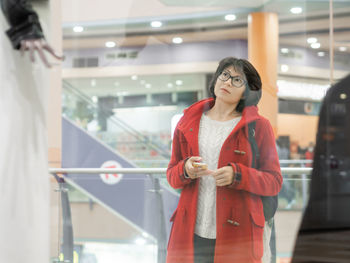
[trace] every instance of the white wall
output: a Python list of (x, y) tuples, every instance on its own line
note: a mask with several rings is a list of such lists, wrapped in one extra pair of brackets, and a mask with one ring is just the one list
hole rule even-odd
[[(178, 113), (182, 113), (183, 107), (171, 106), (167, 106), (160, 111), (160, 107), (149, 107), (121, 109), (115, 114), (115, 116), (128, 124), (138, 131), (144, 133), (150, 132), (148, 133), (166, 132), (170, 134), (171, 130), (171, 120), (174, 115)], [(116, 127), (108, 121), (108, 131), (115, 131)]]
[(220, 10), (224, 7), (219, 8), (207, 7), (188, 7), (166, 6), (157, 0), (125, 0), (121, 1), (113, 0), (73, 0), (75, 1), (67, 0), (62, 0), (63, 22), (64, 23), (80, 22), (110, 20), (116, 20), (125, 18), (148, 17), (164, 16), (200, 12)]

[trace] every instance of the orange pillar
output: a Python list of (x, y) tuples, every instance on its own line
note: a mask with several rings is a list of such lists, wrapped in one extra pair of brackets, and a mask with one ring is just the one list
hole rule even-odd
[(251, 13), (248, 17), (248, 59), (258, 71), (262, 80), (263, 87), (262, 98), (259, 104), (259, 112), (270, 121), (275, 133), (275, 137), (277, 134), (277, 119), (278, 109), (277, 86), (278, 48), (278, 17), (276, 13), (256, 12), (258, 13)]

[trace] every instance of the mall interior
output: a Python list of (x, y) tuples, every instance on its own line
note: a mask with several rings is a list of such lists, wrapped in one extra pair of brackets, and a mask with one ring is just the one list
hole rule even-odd
[[(31, 2), (38, 13), (46, 39), (57, 52), (64, 55), (64, 61), (48, 58), (53, 66), (42, 75), (39, 96), (44, 96), (46, 106), (47, 158), (49, 171), (41, 180), (49, 180), (46, 204), (41, 204), (49, 216), (42, 217), (44, 228), (37, 231), (48, 236), (43, 248), (34, 233), (28, 242), (36, 249), (45, 250), (46, 261), (24, 261), (32, 262), (110, 263), (119, 262), (141, 262), (148, 263), (165, 262), (166, 247), (171, 227), (170, 217), (176, 208), (180, 193), (167, 183), (165, 172), (170, 159), (173, 132), (185, 109), (194, 103), (209, 96), (208, 85), (220, 60), (229, 56), (247, 59), (257, 68), (263, 83), (262, 98), (258, 105), (260, 114), (269, 120), (274, 132), (284, 183), (278, 198), (279, 204), (275, 215), (276, 245), (276, 263), (291, 262), (294, 245), (303, 213), (308, 201), (313, 158), (320, 110), (328, 89), (350, 73), (350, 0), (237, 0), (126, 0), (122, 1), (104, 0), (44, 0)], [(32, 70), (39, 71), (42, 63), (38, 57)], [(26, 214), (35, 213), (39, 208), (26, 209)], [(118, 169), (110, 173), (101, 169)], [(26, 193), (35, 195), (36, 188)], [(20, 59), (29, 61), (29, 57), (25, 55)], [(79, 172), (72, 169), (85, 169)]]

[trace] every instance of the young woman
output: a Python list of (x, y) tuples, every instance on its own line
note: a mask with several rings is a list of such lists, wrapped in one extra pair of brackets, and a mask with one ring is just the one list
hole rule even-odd
[[(277, 195), (282, 185), (282, 180), (273, 131), (269, 121), (258, 114), (257, 104), (261, 96), (261, 80), (257, 70), (246, 60), (229, 57), (221, 60), (210, 85), (210, 92), (213, 98), (203, 100), (194, 104), (184, 111), (184, 115), (175, 129), (172, 151), (172, 155), (167, 172), (167, 179), (172, 187), (182, 189), (181, 195), (178, 206), (171, 219), (173, 224), (168, 245), (167, 262), (197, 263), (215, 262), (256, 263), (260, 262), (263, 254), (263, 233), (265, 221), (261, 197)], [(251, 146), (248, 139), (248, 126), (249, 122), (255, 122), (255, 137), (259, 150), (260, 155), (258, 169), (251, 168), (252, 158)], [(201, 167), (196, 167), (198, 162), (206, 163)]]

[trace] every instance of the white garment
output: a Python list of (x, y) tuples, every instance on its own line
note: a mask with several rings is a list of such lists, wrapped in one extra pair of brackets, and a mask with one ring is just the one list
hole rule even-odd
[[(199, 153), (203, 160), (208, 165), (208, 169), (212, 170), (216, 170), (218, 166), (218, 162), (221, 149), (224, 142), (228, 136), (240, 120), (242, 117), (235, 118), (231, 120), (223, 122), (213, 120), (204, 114), (201, 116), (198, 139), (199, 137)], [(214, 178), (211, 176), (204, 176), (199, 179), (199, 188), (197, 208), (197, 213), (195, 229), (195, 234), (205, 238), (216, 239), (216, 184)]]
[(49, 262), (49, 182), (47, 153), (46, 104), (49, 85), (48, 80), (49, 72), (41, 64), (31, 65), (28, 55), (21, 57), (20, 52), (14, 51), (4, 31), (9, 28), (1, 12), (0, 17), (0, 121), (1, 125), (0, 134), (0, 250), (1, 262), (12, 263), (21, 263), (26, 262), (45, 263)]
[(263, 235), (263, 252), (262, 263), (270, 263), (272, 254), (271, 253), (270, 243), (272, 231), (272, 225), (273, 219), (270, 219), (270, 221), (265, 221), (265, 223)]

